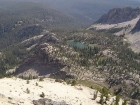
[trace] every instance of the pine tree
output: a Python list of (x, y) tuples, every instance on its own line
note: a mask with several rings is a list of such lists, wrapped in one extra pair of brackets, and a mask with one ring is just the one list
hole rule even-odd
[(103, 93), (100, 98), (99, 104), (100, 103), (102, 105), (103, 105), (104, 101), (104, 98)]
[(121, 104), (123, 105), (127, 105), (127, 100), (123, 100), (125, 101)]
[(118, 94), (116, 97), (116, 100), (115, 105), (119, 105), (120, 97)]

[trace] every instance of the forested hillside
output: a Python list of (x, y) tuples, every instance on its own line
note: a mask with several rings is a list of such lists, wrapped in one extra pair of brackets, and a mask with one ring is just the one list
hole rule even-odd
[(0, 47), (1, 55), (0, 68), (2, 76), (5, 71), (6, 70), (19, 64), (20, 61), (24, 58), (23, 56), (27, 55), (28, 52), (24, 49), (24, 47), (19, 45), (19, 43), (29, 38), (40, 35), (41, 34), (46, 34), (41, 32), (43, 32), (43, 30), (50, 30), (62, 28), (66, 29), (69, 28), (76, 27), (80, 27), (82, 26), (82, 22), (77, 22), (77, 20), (75, 18), (69, 17), (64, 14), (59, 12), (45, 7), (39, 4), (28, 2), (20, 3), (22, 2), (15, 2), (7, 5), (7, 3), (2, 5), (0, 9)]

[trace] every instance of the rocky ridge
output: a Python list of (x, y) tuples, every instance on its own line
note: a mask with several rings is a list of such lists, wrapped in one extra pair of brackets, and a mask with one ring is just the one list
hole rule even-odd
[(96, 22), (91, 26), (87, 29), (90, 30), (92, 30), (105, 31), (113, 34), (119, 36), (125, 36), (124, 39), (124, 41), (128, 41), (128, 44), (129, 42), (131, 46), (130, 46), (132, 50), (136, 52), (140, 52), (140, 46), (139, 48), (140, 42), (139, 44), (140, 40), (138, 39), (140, 39), (139, 35), (140, 29), (140, 8), (138, 7), (134, 9), (130, 7), (127, 7), (122, 9), (120, 8), (116, 8), (111, 10), (106, 14), (105, 14)]
[(47, 43), (45, 43), (38, 46), (38, 52), (35, 54), (31, 56), (24, 60), (24, 61), (17, 69), (15, 73), (15, 75), (20, 76), (28, 77), (31, 76), (36, 77), (41, 76), (45, 76), (55, 73), (59, 72), (64, 66), (60, 61), (58, 58), (51, 57), (59, 50), (57, 48), (53, 47), (49, 44)]
[(106, 14), (103, 15), (100, 19), (95, 22), (95, 23), (108, 24), (115, 24), (127, 21), (129, 21), (137, 17), (140, 13), (140, 8), (139, 7), (134, 9), (130, 7), (128, 7), (124, 8), (120, 9), (122, 8), (115, 8), (111, 10)]

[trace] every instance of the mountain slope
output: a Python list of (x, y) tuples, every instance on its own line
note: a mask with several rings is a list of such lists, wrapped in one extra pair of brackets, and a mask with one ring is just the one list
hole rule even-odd
[(128, 7), (124, 8), (120, 9), (122, 8), (115, 8), (111, 10), (106, 14), (105, 14), (97, 21), (96, 22), (96, 23), (107, 24), (115, 24), (123, 22), (129, 21), (136, 18), (139, 14), (140, 16), (140, 8), (138, 8), (134, 9), (130, 7)]
[(135, 26), (131, 31), (133, 33), (140, 32), (140, 19), (139, 19)]
[(132, 50), (136, 52), (140, 52), (139, 47), (140, 49), (139, 38), (140, 38), (139, 35), (140, 30), (139, 29), (140, 10), (140, 8), (139, 7), (134, 9), (133, 9), (129, 7), (125, 7), (127, 8), (119, 9), (121, 8), (117, 9), (113, 9), (111, 10), (106, 14), (105, 14), (90, 27), (88, 29), (94, 30), (105, 31), (106, 31), (119, 36), (125, 36), (124, 39), (126, 42), (128, 39), (128, 43), (132, 44), (131, 45)]
[[(1, 38), (1, 42), (3, 42), (2, 40), (8, 39), (10, 37), (12, 41), (19, 40), (17, 37), (21, 35), (23, 31), (27, 31), (28, 34), (33, 34), (35, 33), (31, 33), (31, 29), (29, 33), (28, 32), (26, 29), (30, 28), (32, 25), (33, 27), (38, 24), (41, 25), (42, 29), (43, 29), (43, 27), (50, 29), (59, 28), (72, 28), (82, 26), (82, 22), (76, 20), (75, 18), (69, 17), (64, 14), (54, 10), (46, 8), (41, 5), (35, 3), (27, 2), (22, 2), (24, 3), (19, 2), (19, 3), (12, 4), (5, 9), (7, 10), (1, 10), (0, 15), (1, 15), (0, 20), (0, 33), (3, 38)], [(3, 44), (0, 45), (4, 46), (5, 40)], [(35, 34), (39, 34), (39, 31), (38, 33)], [(17, 39), (15, 39), (16, 36)], [(10, 42), (9, 45), (11, 44)]]
[[(103, 51), (103, 54), (108, 57), (113, 57), (114, 61), (115, 59), (119, 65), (117, 65), (122, 67), (118, 68), (118, 69), (120, 72), (124, 72), (125, 67), (122, 71), (120, 69), (124, 67), (122, 64), (127, 66), (129, 65), (129, 67), (126, 71), (127, 74), (128, 73), (130, 67), (131, 68), (133, 63), (131, 61), (130, 66), (128, 63), (128, 61), (133, 60), (135, 63), (134, 64), (137, 62), (137, 66), (133, 66), (134, 68), (137, 67), (138, 67), (139, 63), (140, 62), (135, 59), (139, 58), (138, 56), (136, 57), (132, 56), (134, 54), (135, 55), (139, 54), (140, 50), (140, 32), (139, 28), (140, 10), (139, 8), (133, 9), (129, 7), (121, 9), (113, 9), (109, 12), (101, 17), (99, 20), (86, 30), (90, 30), (92, 31), (97, 30), (97, 31), (102, 33), (106, 32), (111, 34), (112, 37), (120, 38), (120, 41), (122, 38), (123, 42), (119, 45), (118, 41), (116, 46), (114, 42), (113, 46), (114, 47), (110, 49), (110, 48)], [(121, 79), (121, 76), (110, 76), (107, 80), (110, 85), (111, 82), (111, 84), (116, 82), (118, 85), (115, 86), (118, 87), (119, 87), (120, 83), (118, 83), (118, 78), (120, 77), (121, 80), (124, 80), (128, 81), (123, 83), (128, 85), (131, 82), (125, 78), (123, 78)], [(132, 98), (136, 98), (137, 96), (138, 100), (140, 96), (139, 92), (137, 93), (136, 91), (136, 94), (131, 95)], [(139, 71), (137, 68), (137, 73), (136, 74), (139, 79)], [(116, 64), (112, 66), (114, 67), (112, 69), (114, 72), (114, 68)], [(126, 94), (130, 92), (125, 92), (122, 94)], [(125, 64), (118, 62), (122, 62), (125, 61)], [(121, 87), (120, 91), (122, 92), (123, 90)], [(136, 88), (133, 90), (133, 89), (131, 90), (130, 88), (130, 91), (134, 91)], [(115, 51), (115, 46), (118, 48)], [(138, 81), (137, 87), (138, 86), (140, 85)], [(126, 15), (127, 13), (130, 14), (130, 15)], [(131, 16), (131, 13), (132, 14), (134, 15)], [(116, 78), (115, 80), (112, 78)], [(127, 87), (131, 87), (130, 85)], [(109, 45), (106, 46), (110, 46), (110, 43)], [(102, 62), (106, 62), (106, 59), (105, 61)], [(104, 69), (107, 67), (105, 66), (106, 67), (102, 69)], [(123, 50), (120, 49), (124, 48), (123, 49)], [(122, 53), (126, 52), (125, 53), (125, 54)], [(138, 88), (137, 88), (138, 90), (140, 89)], [(123, 46), (122, 48), (120, 47)], [(131, 55), (130, 57), (129, 54)], [(119, 14), (123, 14), (121, 15)], [(113, 73), (112, 75), (114, 75)], [(123, 15), (124, 14), (124, 17)], [(121, 75), (122, 73), (120, 74)], [(135, 61), (136, 60), (136, 62)]]
[[(0, 75), (2, 78), (5, 74), (5, 71), (8, 69), (12, 68), (20, 63), (28, 54), (29, 53), (30, 55), (33, 51), (31, 50), (27, 51), (26, 49), (32, 46), (32, 47), (36, 44), (40, 42), (40, 40), (34, 41), (36, 40), (31, 40), (33, 41), (29, 44), (22, 44), (21, 46), (21, 42), (27, 39), (29, 39), (35, 36), (45, 35), (46, 34), (46, 30), (60, 29), (63, 28), (64, 30), (68, 28), (79, 27), (78, 21), (74, 18), (68, 16), (64, 14), (54, 10), (46, 8), (41, 5), (36, 3), (27, 2), (21, 3), (23, 2), (16, 2), (7, 4), (9, 5), (7, 6), (2, 6), (4, 7), (0, 12), (0, 50), (1, 54), (0, 58), (0, 67), (1, 75)], [(81, 21), (80, 24), (82, 23)]]
[[(77, 31), (67, 32), (61, 33), (61, 36), (52, 34), (44, 35), (41, 39), (39, 43), (33, 48), (34, 54), (25, 58), (25, 59), (16, 70), (17, 70), (14, 75), (18, 76), (22, 78), (36, 78), (39, 76), (48, 76), (62, 79), (67, 80), (75, 79), (79, 82), (84, 82), (90, 87), (95, 83), (101, 84), (105, 86), (116, 94), (118, 94), (128, 98), (138, 99), (140, 98), (139, 93), (139, 61), (140, 59), (139, 54), (135, 53), (128, 48), (128, 44), (123, 42), (123, 37), (115, 36), (111, 34), (104, 33), (100, 33), (93, 31), (85, 30), (83, 31)], [(94, 88), (99, 89), (96, 85)], [(84, 46), (82, 48), (77, 46)], [(74, 45), (68, 45), (72, 43)], [(28, 47), (28, 42), (27, 45)]]

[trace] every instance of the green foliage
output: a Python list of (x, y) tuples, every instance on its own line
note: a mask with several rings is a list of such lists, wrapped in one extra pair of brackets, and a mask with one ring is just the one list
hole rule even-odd
[(105, 96), (109, 94), (109, 90), (105, 87), (103, 87), (101, 91), (101, 93)]
[(109, 101), (109, 92), (110, 94), (109, 90), (105, 87), (103, 87), (101, 91), (101, 93), (106, 99), (106, 101)]
[(76, 80), (73, 80), (71, 85), (74, 86), (77, 84)]
[[(100, 33), (100, 34), (93, 31), (88, 31), (89, 34), (84, 35), (87, 31), (84, 33), (85, 32), (78, 33), (77, 31), (76, 35), (70, 36), (69, 39), (75, 42), (83, 43), (86, 45), (95, 46), (98, 48), (98, 52), (96, 53), (92, 53), (92, 54), (90, 53), (95, 51), (93, 50), (92, 52), (92, 50), (88, 48), (82, 49), (76, 48), (78, 47), (73, 46), (74, 50), (79, 53), (77, 55), (72, 58), (73, 62), (77, 62), (74, 64), (79, 64), (87, 69), (88, 69), (95, 73), (94, 69), (89, 69), (93, 66), (96, 66), (98, 70), (99, 71), (100, 71), (102, 76), (104, 77), (107, 76), (107, 78), (109, 77), (106, 82), (110, 83), (110, 87), (117, 85), (125, 86), (121, 80), (116, 78), (119, 78), (117, 77), (122, 76), (121, 78), (123, 79), (128, 78), (130, 79), (134, 77), (130, 76), (130, 73), (135, 74), (139, 74), (140, 67), (139, 63), (140, 59), (140, 54), (134, 52), (130, 49), (129, 44), (123, 41), (123, 37), (121, 36), (115, 36), (111, 34), (104, 33)], [(129, 97), (134, 98), (136, 99), (138, 96), (138, 94), (131, 95), (131, 94), (133, 90), (126, 87), (128, 89), (116, 89), (119, 90), (115, 93), (118, 94), (119, 94), (123, 92), (127, 93)], [(135, 86), (138, 88), (135, 84), (139, 82), (135, 79), (134, 81), (137, 81), (132, 85), (134, 85), (132, 88), (134, 89)], [(108, 95), (105, 95), (106, 99), (108, 100)], [(116, 81), (115, 78), (118, 79)], [(107, 50), (107, 54), (106, 52)]]
[(108, 93), (105, 97), (106, 97), (106, 101), (109, 101), (110, 98)]
[(102, 64), (104, 65), (105, 61), (105, 58), (104, 57), (100, 57), (97, 62), (98, 62), (99, 65), (103, 65)]
[(127, 100), (123, 100), (125, 101), (121, 104), (123, 105), (127, 105)]
[(10, 97), (7, 98), (10, 100), (12, 100), (12, 98)]
[(92, 64), (89, 62), (89, 58), (90, 59), (94, 58), (95, 54), (97, 54), (99, 51), (98, 47), (90, 48), (92, 47), (80, 48), (79, 48), (75, 46), (73, 46), (73, 47), (75, 51), (80, 53), (79, 58), (82, 58), (77, 60), (78, 64), (80, 64), (82, 66), (88, 67)]
[(119, 105), (120, 97), (118, 94), (116, 97), (115, 104), (115, 105)]
[(90, 88), (93, 89), (94, 89), (92, 85)]
[(140, 56), (136, 53), (131, 50), (131, 49), (125, 47), (127, 46), (120, 46), (120, 48), (118, 50), (120, 51), (118, 55), (118, 59), (119, 58), (123, 60), (120, 64), (122, 65), (120, 66), (126, 67), (124, 66), (128, 65), (127, 69), (130, 70), (130, 68), (137, 69), (137, 70), (140, 69), (140, 65), (139, 64), (135, 59), (140, 59)]
[(41, 77), (40, 76), (39, 81), (44, 81), (44, 79), (45, 78)]
[(12, 78), (13, 76), (13, 75), (8, 73), (6, 76), (8, 78)]
[(105, 95), (101, 94), (99, 102), (101, 105), (104, 105), (104, 96)]
[(23, 48), (18, 47), (20, 46), (12, 46), (8, 48), (6, 48), (3, 50), (1, 50), (0, 59), (0, 77), (5, 76), (6, 76), (6, 70), (15, 68), (15, 66), (18, 66), (21, 62), (27, 55), (28, 54), (26, 50)]
[(82, 85), (92, 88), (90, 89), (95, 89), (100, 92), (101, 92), (103, 86), (99, 84), (89, 81), (85, 80), (80, 80), (82, 81), (78, 81), (78, 84), (82, 84)]
[(28, 26), (24, 28), (23, 28), (20, 30), (18, 32), (16, 36), (18, 39), (22, 39), (22, 40), (32, 37), (36, 35), (38, 35), (43, 31), (43, 27), (40, 25), (35, 25), (31, 26)]

